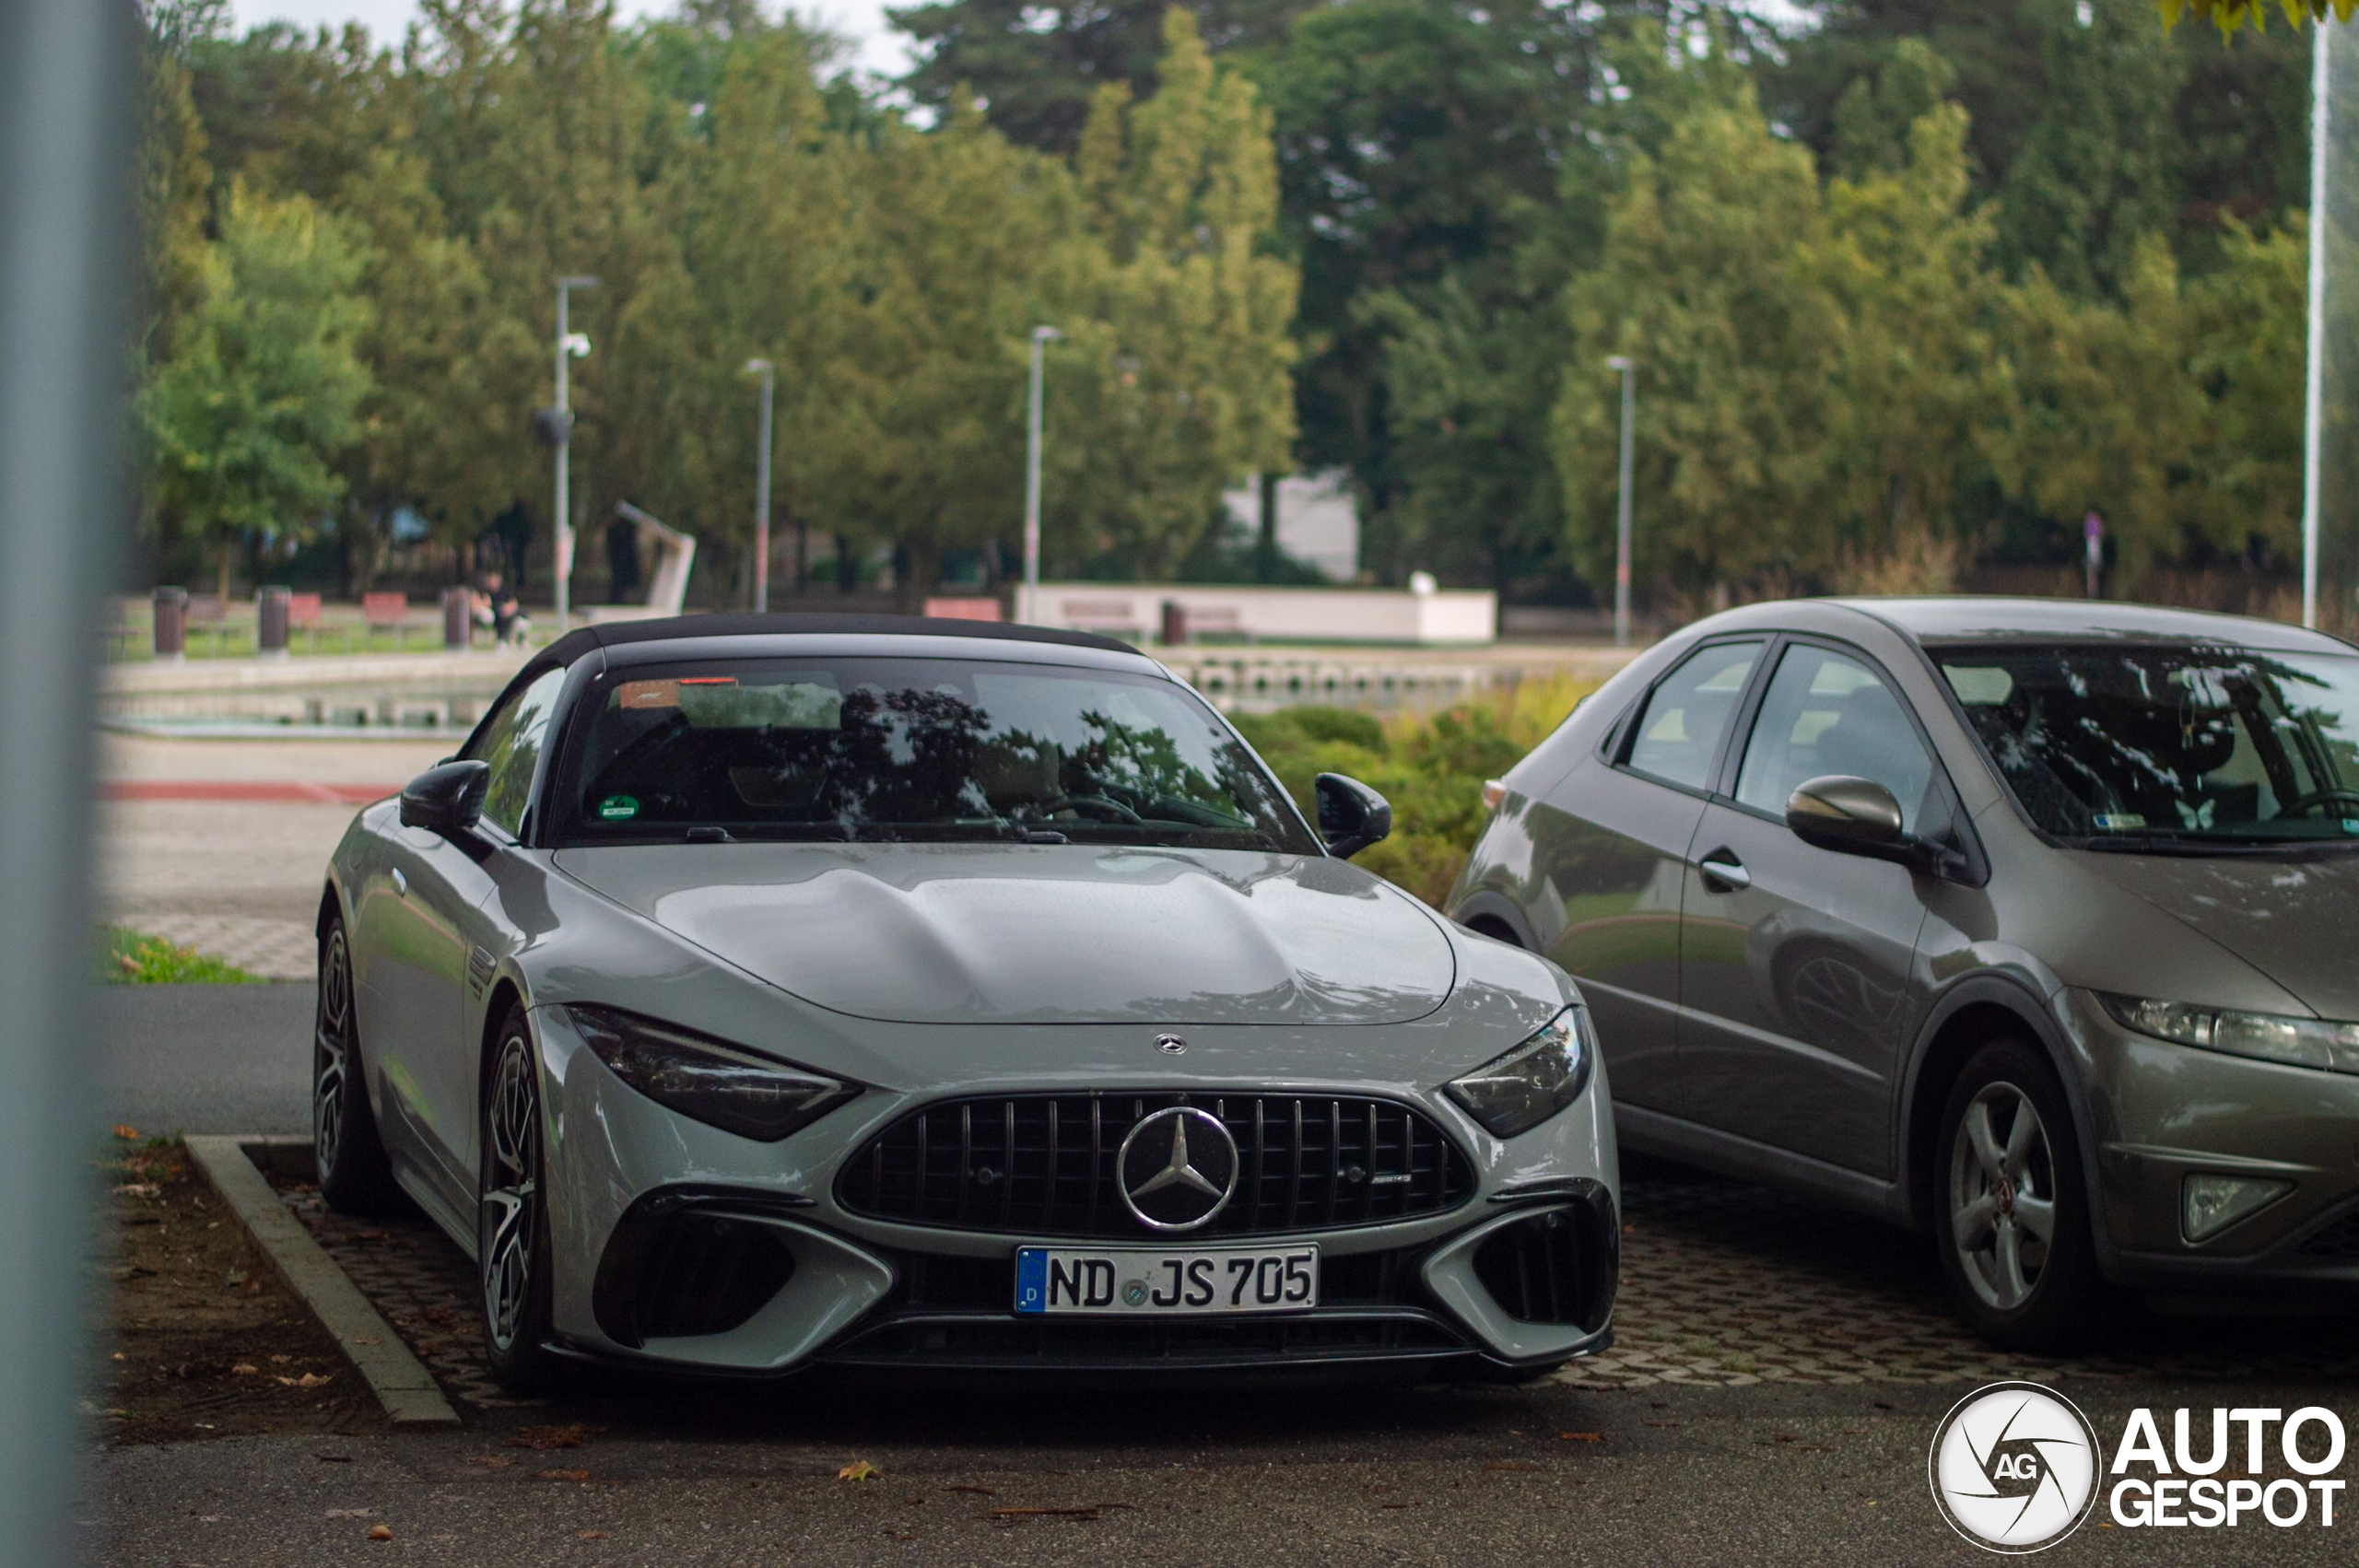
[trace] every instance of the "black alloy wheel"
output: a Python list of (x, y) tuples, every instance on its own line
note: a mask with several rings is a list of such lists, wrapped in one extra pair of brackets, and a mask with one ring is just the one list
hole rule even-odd
[(312, 1075), (312, 1127), (317, 1179), (323, 1199), (336, 1211), (374, 1215), (398, 1203), (400, 1199), (370, 1107), (355, 1012), (352, 967), (341, 920), (333, 923), (320, 944)]
[(558, 1362), (547, 1348), (551, 1334), (551, 1263), (539, 1078), (529, 1025), (521, 1009), (511, 1006), (503, 1019), (483, 1093), (480, 1116), (481, 1170), (477, 1225), (479, 1291), (487, 1359), (495, 1380), (511, 1392), (528, 1394), (546, 1392), (555, 1381)]
[(1969, 1060), (1950, 1093), (1942, 1119), (1936, 1172), (1938, 1249), (1960, 1314), (1990, 1342), (2012, 1351), (2049, 1351), (2068, 1348), (2078, 1340), (2106, 1292), (2095, 1258), (2084, 1171), (2070, 1111), (2060, 1082), (2043, 1054), (2023, 1040), (2002, 1040), (1985, 1047)]

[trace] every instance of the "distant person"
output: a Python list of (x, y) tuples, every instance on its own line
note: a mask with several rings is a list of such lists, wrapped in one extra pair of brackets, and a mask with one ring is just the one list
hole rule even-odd
[(638, 525), (628, 519), (619, 516), (611, 521), (605, 532), (612, 602), (619, 604), (632, 603), (642, 584)]
[(495, 569), (483, 574), (481, 588), (474, 594), (475, 623), (491, 629), (496, 644), (522, 646), (530, 629), (529, 618), (522, 614), (516, 593), (506, 586), (502, 574)]

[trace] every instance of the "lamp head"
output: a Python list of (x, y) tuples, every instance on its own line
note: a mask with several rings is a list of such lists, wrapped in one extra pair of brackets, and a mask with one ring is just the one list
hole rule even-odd
[(1625, 356), (1615, 355), (1608, 357), (1605, 362), (1607, 369), (1621, 373), (1627, 373), (1634, 369), (1634, 362)]

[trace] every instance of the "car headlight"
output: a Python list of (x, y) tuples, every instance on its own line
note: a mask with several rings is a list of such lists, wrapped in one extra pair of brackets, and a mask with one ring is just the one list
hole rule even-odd
[(776, 1142), (861, 1093), (862, 1086), (741, 1050), (707, 1037), (615, 1009), (573, 1004), (565, 1011), (587, 1045), (626, 1084), (656, 1102), (694, 1119), (753, 1140)]
[(2179, 1044), (2264, 1060), (2359, 1074), (2359, 1024), (2212, 1008), (2099, 992), (2097, 997), (2107, 1012), (2124, 1027)]
[(1586, 1086), (1595, 1048), (1593, 1032), (1586, 1009), (1572, 1005), (1506, 1055), (1445, 1086), (1445, 1092), (1487, 1130), (1504, 1141), (1535, 1127), (1571, 1105)]

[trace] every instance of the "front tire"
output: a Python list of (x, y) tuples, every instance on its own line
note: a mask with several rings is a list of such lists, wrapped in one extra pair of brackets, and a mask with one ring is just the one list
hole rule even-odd
[(340, 919), (333, 922), (321, 942), (313, 1051), (312, 1121), (317, 1180), (324, 1201), (338, 1212), (358, 1215), (382, 1213), (401, 1201), (370, 1104), (356, 1016), (352, 969), (346, 937)]
[(478, 1211), (478, 1295), (487, 1362), (494, 1379), (512, 1394), (547, 1393), (557, 1380), (557, 1359), (547, 1348), (552, 1332), (551, 1263), (539, 1080), (529, 1025), (522, 1010), (511, 1005), (501, 1023), (480, 1110), (481, 1176)]
[(1991, 1343), (2009, 1350), (2040, 1352), (2067, 1348), (2081, 1336), (2105, 1287), (2095, 1263), (2083, 1165), (2062, 1086), (2044, 1056), (2022, 1041), (2005, 1040), (1985, 1047), (1969, 1060), (1952, 1090), (1942, 1114), (1937, 1171), (1939, 1251), (1961, 1316)]

